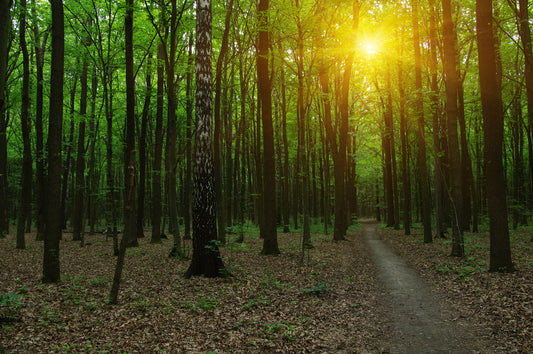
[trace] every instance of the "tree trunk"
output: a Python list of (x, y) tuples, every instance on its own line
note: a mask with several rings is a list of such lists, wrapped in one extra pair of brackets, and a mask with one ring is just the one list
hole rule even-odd
[(418, 152), (417, 155), (418, 177), (418, 183), (420, 187), (422, 210), (422, 221), (424, 229), (424, 242), (428, 243), (432, 242), (431, 220), (431, 194), (428, 176), (427, 160), (425, 134), (425, 128), (422, 79), (422, 69), (420, 48), (420, 44), (418, 12), (418, 1), (414, 0), (412, 2), (413, 26), (413, 35), (415, 55), (415, 75), (416, 103), (417, 126), (416, 135)]
[(501, 94), (501, 83), (497, 83), (501, 78), (498, 73), (496, 46), (494, 35), (492, 6), (492, 0), (476, 0), (476, 16), (477, 38), (479, 58), (479, 72), (483, 119), (484, 141), (484, 151), (487, 185), (487, 192), (490, 232), (490, 260), (489, 271), (507, 272), (514, 271), (511, 254), (508, 225), (507, 205), (505, 191), (505, 181), (502, 160), (503, 135), (504, 131), (503, 108)]
[(228, 41), (233, 4), (233, 0), (229, 0), (226, 11), (225, 24), (220, 51), (216, 65), (215, 88), (214, 121), (214, 164), (217, 214), (218, 228), (218, 239), (223, 245), (226, 241), (226, 217), (226, 209), (223, 203), (223, 199), (221, 151), (220, 147), (221, 139), (221, 130), (222, 124), (220, 116), (221, 114), (221, 99), (222, 73), (224, 62), (228, 48)]
[(6, 88), (9, 45), (9, 36), (11, 24), (11, 16), (10, 11), (12, 0), (0, 0), (0, 238), (4, 237), (9, 231), (9, 220), (7, 206), (8, 200), (7, 177), (7, 127), (8, 123), (6, 114), (7, 106)]
[[(44, 203), (46, 186), (45, 181), (45, 168), (43, 124), (43, 95), (44, 77), (43, 73), (44, 65), (44, 55), (49, 31), (45, 32), (41, 43), (38, 24), (34, 22), (33, 27), (35, 44), (36, 66), (36, 89), (35, 130), (36, 138), (35, 142), (36, 150), (36, 188), (37, 210), (37, 240), (43, 240), (44, 230), (45, 226), (44, 221)], [(35, 0), (32, 0), (32, 14), (34, 19), (37, 19)]]
[(154, 159), (152, 169), (152, 213), (151, 217), (152, 221), (152, 232), (151, 243), (161, 243), (161, 220), (162, 208), (161, 175), (163, 140), (163, 135), (164, 87), (164, 67), (162, 63), (164, 54), (163, 44), (159, 44), (157, 58), (157, 94), (155, 131), (154, 142), (155, 140), (154, 153)]
[(269, 0), (259, 0), (258, 11), (259, 26), (260, 26), (258, 37), (257, 54), (258, 95), (261, 105), (261, 115), (263, 138), (263, 187), (262, 194), (263, 204), (261, 228), (261, 233), (263, 240), (263, 245), (262, 254), (279, 254), (276, 225), (276, 201), (275, 164), (274, 135), (272, 119), (271, 84), (271, 79), (269, 75), (270, 37), (268, 14), (269, 8)]
[(124, 183), (125, 187), (124, 200), (125, 207), (124, 212), (124, 221), (125, 225), (123, 235), (127, 247), (138, 247), (136, 227), (136, 210), (135, 193), (134, 188), (136, 183), (135, 178), (135, 84), (133, 54), (133, 12), (134, 0), (126, 0), (125, 33), (126, 88), (126, 108), (125, 129), (124, 164)]
[(84, 62), (80, 81), (81, 85), (80, 110), (80, 116), (81, 120), (79, 124), (76, 166), (76, 176), (73, 211), (72, 215), (73, 235), (73, 241), (81, 241), (83, 232), (82, 228), (85, 205), (84, 207), (85, 198), (84, 194), (85, 180), (85, 133), (86, 123), (85, 119), (87, 107), (88, 83), (88, 67), (87, 62)]
[(184, 187), (184, 239), (191, 240), (191, 216), (192, 174), (192, 151), (193, 137), (192, 133), (193, 129), (193, 111), (194, 97), (192, 91), (193, 73), (194, 67), (193, 44), (193, 36), (191, 33), (189, 37), (188, 60), (188, 69), (186, 77), (186, 120), (187, 124), (186, 129), (186, 171)]
[(145, 81), (146, 83), (146, 90), (143, 108), (140, 135), (138, 140), (139, 152), (139, 178), (138, 199), (136, 228), (137, 238), (143, 238), (144, 236), (145, 202), (146, 186), (146, 147), (147, 129), (152, 91), (151, 76), (152, 75), (151, 68), (151, 62), (152, 58), (150, 54)]
[(32, 172), (31, 143), (30, 138), (31, 126), (29, 114), (30, 103), (29, 90), (29, 82), (30, 78), (29, 65), (29, 56), (26, 41), (26, 16), (27, 8), (25, 0), (21, 0), (20, 3), (19, 31), (20, 45), (23, 57), (22, 61), (23, 67), (23, 72), (21, 98), (21, 123), (23, 143), (23, 160), (21, 190), (21, 196), (19, 206), (19, 211), (17, 228), (16, 249), (25, 249), (25, 239), (24, 235), (25, 229), (25, 223), (29, 215), (31, 215), (31, 204)]
[(445, 77), (446, 95), (447, 128), (448, 136), (448, 160), (450, 175), (450, 189), (452, 204), (452, 256), (461, 257), (464, 255), (464, 246), (462, 225), (463, 219), (462, 180), (460, 154), (459, 147), (457, 118), (458, 114), (458, 77), (456, 55), (456, 35), (452, 18), (451, 0), (442, 0), (443, 14), (444, 48), (443, 61)]
[(213, 117), (212, 106), (212, 71), (211, 54), (212, 42), (211, 38), (212, 24), (211, 0), (199, 0), (197, 4), (196, 51), (196, 133), (194, 174), (193, 227), (193, 253), (190, 265), (184, 276), (188, 278), (197, 275), (202, 275), (206, 277), (217, 277), (227, 275), (220, 254), (217, 243), (215, 193), (213, 160), (212, 121)]
[(402, 188), (403, 192), (403, 219), (404, 235), (411, 235), (411, 182), (409, 170), (409, 158), (408, 153), (409, 149), (408, 144), (408, 137), (409, 133), (406, 120), (405, 94), (402, 62), (400, 62), (398, 70), (398, 79), (400, 102), (400, 127), (401, 149), (402, 182), (403, 186)]
[(64, 16), (62, 0), (50, 0), (52, 15), (52, 48), (50, 86), (49, 122), (47, 143), (48, 151), (48, 168), (46, 218), (46, 230), (44, 240), (43, 271), (43, 283), (57, 283), (60, 279), (59, 242), (61, 238), (62, 215), (60, 206), (61, 188), (61, 152), (63, 109), (63, 86), (64, 64)]

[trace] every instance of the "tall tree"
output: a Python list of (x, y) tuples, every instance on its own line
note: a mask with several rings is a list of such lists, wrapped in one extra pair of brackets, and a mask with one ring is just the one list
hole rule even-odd
[(37, 7), (34, 0), (32, 0), (32, 10), (35, 54), (36, 68), (36, 92), (35, 115), (35, 121), (36, 177), (37, 221), (37, 239), (42, 241), (44, 232), (44, 207), (45, 191), (46, 187), (45, 182), (45, 168), (44, 145), (43, 122), (43, 115), (44, 97), (43, 93), (44, 83), (44, 60), (46, 45), (49, 33), (48, 28), (41, 39), (38, 20)]
[(52, 39), (49, 117), (47, 146), (48, 154), (48, 166), (46, 220), (46, 230), (44, 240), (43, 271), (43, 283), (54, 283), (60, 281), (59, 242), (61, 238), (62, 215), (60, 205), (61, 183), (61, 149), (63, 114), (63, 92), (64, 70), (64, 13), (62, 0), (50, 0), (52, 17)]
[(476, 0), (476, 20), (479, 63), (479, 75), (483, 117), (484, 143), (484, 153), (487, 184), (487, 192), (490, 234), (490, 260), (489, 271), (509, 272), (514, 270), (511, 254), (508, 224), (507, 204), (506, 200), (502, 150), (504, 126), (503, 109), (501, 94), (501, 84), (497, 81), (502, 79), (498, 74), (497, 56), (493, 22), (493, 5), (492, 0)]
[(30, 82), (29, 55), (26, 40), (26, 21), (27, 7), (26, 0), (20, 0), (19, 32), (20, 46), (23, 58), (22, 62), (23, 66), (21, 116), (21, 122), (23, 146), (23, 162), (21, 188), (21, 197), (19, 201), (19, 211), (17, 229), (17, 249), (25, 249), (25, 239), (24, 235), (25, 229), (25, 225), (27, 218), (31, 213), (32, 168), (31, 147), (30, 135), (31, 127), (29, 114), (30, 102), (29, 88)]
[(211, 59), (212, 47), (212, 19), (211, 0), (198, 0), (196, 4), (196, 123), (196, 137), (194, 153), (193, 212), (193, 252), (190, 266), (184, 275), (186, 279), (192, 276), (201, 275), (208, 277), (218, 277), (226, 275), (217, 242), (216, 217), (216, 195), (214, 177), (212, 127), (213, 123), (212, 100), (212, 63)]
[(269, 0), (259, 0), (258, 7), (258, 22), (259, 26), (257, 48), (257, 66), (258, 88), (258, 96), (260, 101), (263, 138), (263, 185), (262, 196), (263, 204), (261, 228), (261, 235), (263, 239), (262, 254), (280, 254), (277, 238), (276, 205), (275, 160), (274, 141), (274, 134), (272, 118), (272, 99), (271, 95), (272, 83), (269, 73), (270, 41), (269, 18), (268, 14), (269, 10)]
[(125, 202), (124, 219), (125, 224), (123, 238), (125, 238), (127, 247), (138, 246), (136, 227), (136, 206), (134, 189), (135, 185), (135, 178), (131, 177), (132, 173), (131, 171), (135, 164), (135, 84), (133, 54), (133, 12), (134, 0), (126, 0), (126, 14), (124, 23), (125, 29), (125, 50), (126, 72), (126, 115), (125, 128), (126, 126), (124, 153), (124, 177), (125, 193), (124, 198)]
[(6, 98), (6, 88), (10, 29), (11, 25), (11, 16), (10, 11), (12, 0), (0, 0), (0, 237), (3, 237), (9, 230), (9, 224), (7, 208), (8, 193), (7, 186), (7, 123), (6, 111), (7, 107)]
[(444, 42), (443, 61), (445, 80), (448, 147), (448, 166), (450, 174), (450, 189), (452, 204), (452, 256), (461, 257), (464, 255), (464, 246), (462, 225), (463, 215), (462, 179), (460, 157), (457, 116), (458, 116), (458, 82), (459, 80), (457, 67), (456, 40), (455, 28), (452, 17), (452, 8), (450, 0), (442, 0), (443, 14), (443, 24)]
[(412, 0), (413, 39), (414, 43), (415, 65), (415, 77), (416, 99), (417, 129), (416, 134), (418, 153), (417, 152), (418, 182), (420, 186), (422, 207), (422, 219), (424, 230), (424, 242), (428, 243), (432, 242), (431, 222), (431, 202), (430, 187), (428, 177), (428, 173), (426, 151), (425, 128), (422, 79), (422, 63), (421, 59), (418, 11), (419, 1)]
[(215, 184), (217, 200), (218, 241), (225, 243), (226, 239), (226, 222), (225, 213), (226, 211), (223, 203), (222, 182), (222, 169), (220, 144), (221, 140), (221, 129), (222, 123), (220, 118), (221, 114), (222, 74), (224, 62), (228, 51), (228, 41), (233, 4), (233, 0), (229, 0), (226, 12), (225, 24), (222, 40), (219, 56), (216, 65), (215, 88), (214, 119), (214, 158), (215, 180)]

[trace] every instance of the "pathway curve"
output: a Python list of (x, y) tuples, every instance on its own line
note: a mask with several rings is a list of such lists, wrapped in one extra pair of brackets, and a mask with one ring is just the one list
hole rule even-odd
[(406, 353), (471, 353), (472, 351), (465, 347), (466, 338), (464, 333), (460, 333), (453, 323), (447, 322), (439, 315), (439, 308), (428, 287), (406, 264), (400, 257), (394, 254), (384, 242), (380, 239), (376, 224), (370, 223), (364, 223), (363, 230), (365, 239), (371, 250), (373, 259), (378, 269), (380, 279), (386, 292), (387, 299), (390, 304), (390, 314), (395, 331), (391, 336), (391, 352)]

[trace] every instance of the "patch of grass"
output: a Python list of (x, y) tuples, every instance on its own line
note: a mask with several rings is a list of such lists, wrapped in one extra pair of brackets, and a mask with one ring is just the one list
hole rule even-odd
[(306, 295), (319, 296), (326, 293), (330, 292), (332, 289), (327, 283), (320, 283), (310, 287), (300, 290), (300, 293)]
[(87, 285), (93, 287), (105, 287), (108, 285), (109, 281), (106, 279), (102, 277), (95, 277), (91, 279), (90, 278), (87, 282)]
[(246, 302), (241, 308), (244, 310), (250, 310), (254, 308), (262, 306), (266, 306), (272, 304), (272, 300), (270, 300), (264, 296), (263, 295), (258, 297), (249, 299)]

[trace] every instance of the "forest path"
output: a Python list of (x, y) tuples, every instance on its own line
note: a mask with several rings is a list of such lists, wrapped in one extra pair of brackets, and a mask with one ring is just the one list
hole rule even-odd
[(468, 348), (468, 339), (463, 331), (440, 316), (438, 303), (431, 293), (430, 289), (414, 271), (410, 269), (403, 259), (393, 253), (387, 245), (381, 240), (375, 223), (363, 223), (363, 232), (365, 240), (371, 250), (372, 258), (377, 267), (380, 280), (386, 292), (385, 296), (390, 312), (390, 316), (393, 321), (394, 332), (391, 336), (391, 352), (400, 353), (470, 353), (473, 351)]

